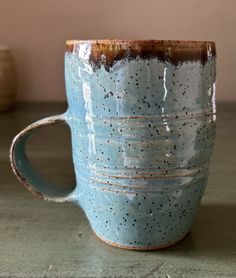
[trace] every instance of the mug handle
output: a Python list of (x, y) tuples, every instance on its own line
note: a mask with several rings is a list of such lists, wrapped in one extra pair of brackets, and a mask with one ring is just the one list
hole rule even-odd
[(44, 126), (57, 124), (59, 123), (66, 122), (65, 114), (61, 114), (42, 119), (30, 125), (16, 135), (12, 142), (10, 150), (10, 159), (11, 165), (15, 174), (18, 178), (31, 193), (37, 197), (42, 199), (54, 201), (59, 202), (63, 202), (72, 200), (72, 193), (75, 187), (75, 186), (70, 187), (65, 189), (61, 188), (53, 183), (48, 181), (33, 168), (28, 159), (26, 153), (25, 148), (27, 140), (34, 129), (40, 128)]

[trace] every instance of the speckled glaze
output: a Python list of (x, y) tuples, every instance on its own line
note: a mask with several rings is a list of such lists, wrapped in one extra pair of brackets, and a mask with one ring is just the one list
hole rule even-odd
[[(145, 250), (162, 248), (173, 244), (182, 239), (189, 231), (207, 182), (209, 163), (214, 141), (215, 129), (215, 45), (211, 42), (102, 40), (96, 41), (68, 41), (65, 57), (65, 76), (67, 96), (69, 107), (65, 114), (37, 122), (16, 136), (13, 142), (11, 152), (11, 161), (15, 173), (26, 186), (40, 197), (57, 201), (71, 201), (82, 207), (94, 231), (99, 238), (112, 245), (125, 248)], [(28, 132), (36, 127), (66, 120), (71, 130), (73, 156), (77, 185), (62, 192), (55, 186), (44, 182), (37, 183), (33, 172), (26, 157), (22, 161), (25, 139)]]

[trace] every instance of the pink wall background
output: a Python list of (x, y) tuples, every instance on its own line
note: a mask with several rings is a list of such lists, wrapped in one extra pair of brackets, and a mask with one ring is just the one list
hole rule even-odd
[(18, 99), (22, 101), (65, 101), (65, 95), (63, 71), (63, 55), (66, 39), (108, 38), (178, 39), (193, 40), (211, 40), (216, 41), (218, 54), (218, 74), (217, 101), (236, 101), (236, 52), (236, 0), (230, 0), (167, 0), (147, 0), (143, 1), (135, 0), (36, 0), (0, 0), (0, 44), (7, 44), (12, 48), (18, 71)]

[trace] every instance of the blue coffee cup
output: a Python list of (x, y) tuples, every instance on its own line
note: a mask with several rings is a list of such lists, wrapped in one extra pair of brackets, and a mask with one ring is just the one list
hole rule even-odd
[[(67, 41), (65, 57), (65, 75), (68, 109), (64, 114), (43, 119), (29, 126), (18, 134), (13, 140), (10, 156), (13, 170), (22, 183), (35, 195), (43, 199), (60, 202), (69, 201), (79, 205), (84, 211), (93, 230), (100, 239), (112, 245), (129, 249), (146, 250), (167, 247), (179, 241), (189, 232), (207, 182), (210, 159), (214, 143), (215, 131), (215, 70), (216, 54), (214, 42), (192, 41), (124, 40), (90, 40), (88, 41)], [(31, 132), (36, 128), (65, 121), (69, 125), (71, 132), (74, 168), (77, 184), (65, 189), (48, 181), (34, 170), (28, 160), (25, 151), (25, 143)]]

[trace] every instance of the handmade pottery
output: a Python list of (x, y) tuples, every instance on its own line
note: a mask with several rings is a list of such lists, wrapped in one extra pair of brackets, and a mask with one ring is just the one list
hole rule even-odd
[[(71, 201), (82, 207), (96, 235), (107, 243), (123, 248), (143, 250), (163, 248), (181, 240), (189, 231), (206, 185), (215, 132), (215, 46), (214, 42), (137, 40), (93, 40), (89, 41), (68, 41), (66, 45), (65, 62), (65, 76), (68, 105), (68, 109), (65, 114), (46, 118), (29, 126), (15, 137), (11, 150), (11, 160), (13, 169), (18, 177), (32, 193), (43, 199), (58, 201)], [(73, 158), (77, 184), (68, 189), (63, 190), (47, 181), (33, 170), (27, 159), (24, 148), (28, 135), (34, 128), (66, 121), (70, 128), (72, 140)]]

